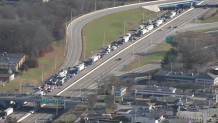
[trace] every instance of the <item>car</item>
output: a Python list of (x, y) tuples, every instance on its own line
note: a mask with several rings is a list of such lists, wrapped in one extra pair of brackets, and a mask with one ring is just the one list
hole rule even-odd
[(29, 112), (33, 114), (35, 112), (33, 110)]
[(213, 117), (217, 117), (217, 114), (214, 114)]

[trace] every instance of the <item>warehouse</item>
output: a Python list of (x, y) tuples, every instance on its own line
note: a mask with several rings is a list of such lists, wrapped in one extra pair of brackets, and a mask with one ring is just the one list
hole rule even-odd
[(210, 73), (192, 73), (176, 72), (168, 71), (164, 70), (160, 70), (160, 71), (153, 75), (152, 78), (153, 80), (160, 81), (167, 81), (184, 82), (190, 82), (204, 84), (217, 85), (218, 83), (218, 76)]
[(3, 70), (7, 70), (11, 69), (12, 71), (13, 72), (19, 71), (18, 70), (24, 62), (25, 60), (25, 55), (21, 54), (8, 53), (4, 52), (2, 53), (0, 53), (0, 69)]

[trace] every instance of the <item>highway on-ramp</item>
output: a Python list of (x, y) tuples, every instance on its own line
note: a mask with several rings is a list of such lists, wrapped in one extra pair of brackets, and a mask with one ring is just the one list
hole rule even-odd
[[(61, 94), (61, 95), (66, 96), (80, 96), (80, 92), (78, 91), (80, 87), (90, 89), (95, 89), (96, 87), (96, 83), (94, 83), (103, 76), (105, 76), (109, 73), (114, 70), (119, 69), (125, 64), (126, 64), (135, 58), (133, 58), (133, 53), (144, 52), (146, 52), (152, 47), (164, 40), (165, 38), (169, 33), (174, 31), (174, 29), (168, 29), (169, 24), (170, 25), (174, 25), (179, 26), (191, 21), (193, 18), (198, 16), (204, 12), (208, 10), (206, 9), (196, 9), (196, 11), (195, 12), (191, 11), (188, 12), (181, 17), (177, 18), (175, 21), (171, 22), (164, 27), (164, 31), (157, 31), (150, 36), (147, 37), (142, 40), (127, 50), (124, 51), (117, 56), (106, 63), (99, 68), (88, 75), (79, 82)], [(90, 71), (101, 64), (102, 63), (107, 59), (108, 59), (116, 53), (120, 51), (125, 47), (132, 43), (128, 43), (126, 44), (125, 44), (115, 51), (106, 56), (104, 59), (102, 59), (96, 63), (94, 65), (90, 66), (82, 72), (72, 80), (68, 81), (68, 84), (64, 85), (63, 88), (67, 87), (71, 83), (85, 75)], [(22, 122), (31, 121), (34, 119), (34, 118), (30, 116)], [(61, 90), (56, 90), (51, 93), (51, 94), (55, 94)], [(49, 113), (47, 113), (46, 117), (48, 117), (47, 115), (53, 116), (53, 112)], [(122, 60), (121, 61), (115, 60), (122, 56)], [(39, 117), (42, 114), (38, 114)], [(86, 91), (87, 93), (90, 91)]]

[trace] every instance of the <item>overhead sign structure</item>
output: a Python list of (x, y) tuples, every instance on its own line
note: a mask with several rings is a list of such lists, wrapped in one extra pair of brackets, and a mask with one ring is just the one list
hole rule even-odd
[(55, 99), (51, 102), (53, 102), (53, 104), (61, 104), (61, 99)]
[(49, 99), (47, 98), (45, 98), (41, 100), (41, 103), (44, 104), (49, 104)]

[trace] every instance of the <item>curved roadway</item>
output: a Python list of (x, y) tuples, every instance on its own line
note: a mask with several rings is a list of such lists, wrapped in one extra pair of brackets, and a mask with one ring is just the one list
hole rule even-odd
[(90, 22), (96, 19), (104, 16), (110, 14), (122, 11), (138, 8), (144, 6), (152, 5), (157, 4), (164, 4), (173, 2), (186, 1), (191, 1), (189, 0), (158, 0), (160, 1), (147, 2), (134, 4), (122, 6), (111, 8), (101, 10), (90, 13), (80, 17), (71, 22), (68, 26), (67, 31), (67, 40), (66, 40), (68, 47), (68, 51), (66, 60), (63, 66), (63, 68), (73, 67), (74, 66), (78, 63), (82, 53), (82, 44), (83, 46), (82, 39), (82, 35), (81, 33), (84, 26)]
[[(174, 25), (181, 26), (186, 23), (190, 22), (193, 18), (198, 16), (208, 10), (206, 9), (195, 9), (198, 11), (190, 11), (163, 27), (165, 31), (157, 31), (149, 36), (147, 36), (144, 38), (139, 42), (132, 47), (127, 50), (124, 51), (103, 65), (93, 72), (82, 79), (77, 83), (62, 93), (57, 94), (59, 95), (66, 96), (74, 96), (72, 97), (80, 96), (80, 92), (78, 91), (80, 87), (80, 86), (85, 89), (89, 90), (81, 93), (89, 93), (91, 89), (95, 89), (96, 87), (96, 81), (98, 81), (102, 76), (106, 76), (107, 75), (113, 71), (120, 68), (125, 64), (130, 63), (133, 58), (133, 52), (137, 53), (138, 52), (146, 52), (152, 47), (161, 42), (165, 39), (166, 35), (169, 35), (169, 33), (172, 33), (176, 30), (172, 29), (168, 29), (168, 25)], [(75, 65), (78, 61), (79, 58), (81, 54), (81, 52), (80, 51), (80, 55), (76, 54), (78, 56), (73, 56), (73, 54), (75, 54), (74, 50), (80, 46), (82, 46), (81, 39), (81, 31), (83, 26), (87, 23), (97, 18), (102, 16), (120, 11), (137, 8), (146, 5), (151, 5), (151, 3), (143, 3), (143, 4), (124, 7), (119, 8), (114, 10), (110, 9), (102, 10), (96, 13), (97, 14), (93, 13), (83, 16), (86, 18), (81, 17), (77, 19), (71, 24), (70, 24), (68, 28), (67, 37), (73, 39), (73, 41), (68, 41), (70, 47), (73, 47), (68, 49), (69, 53), (68, 58), (64, 66), (67, 67), (71, 67)], [(118, 50), (113, 52), (108, 55), (103, 59), (100, 60), (96, 63), (91, 66), (90, 66), (82, 72), (72, 80), (70, 80), (62, 87), (64, 88), (68, 87), (71, 84), (76, 81), (80, 78), (84, 76), (90, 71), (101, 64), (102, 63), (107, 59), (108, 59), (126, 47), (132, 43), (128, 42), (130, 43), (125, 44), (118, 49)], [(31, 116), (25, 119), (24, 118), (24, 122), (34, 121), (34, 117)], [(62, 90), (58, 89), (49, 94), (52, 95), (56, 94)], [(72, 30), (72, 33), (71, 32), (71, 27), (77, 25), (77, 30)], [(51, 117), (54, 115), (51, 111), (50, 114), (47, 114), (46, 117)], [(41, 118), (45, 117), (45, 114), (38, 114), (38, 117), (42, 117)], [(152, 2), (152, 4), (160, 4), (164, 2), (162, 1), (160, 2)], [(117, 61), (116, 59), (120, 57), (122, 57), (122, 62)], [(177, 1), (175, 0), (168, 0), (171, 1)], [(75, 38), (77, 43), (74, 42)], [(74, 36), (70, 34), (74, 34), (76, 34)], [(69, 58), (74, 58), (72, 59), (68, 60), (70, 59)]]

